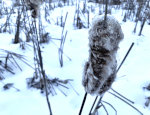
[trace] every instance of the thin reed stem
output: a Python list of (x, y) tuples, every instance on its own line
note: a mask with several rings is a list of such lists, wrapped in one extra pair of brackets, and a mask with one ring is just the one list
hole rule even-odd
[(115, 115), (117, 115), (117, 111), (111, 104), (107, 102), (102, 100), (102, 102), (107, 104), (115, 111)]
[(124, 96), (116, 91), (112, 88), (110, 88), (111, 90), (120, 96), (125, 99), (129, 102), (133, 104), (134, 104), (134, 102)]
[(139, 113), (142, 115), (144, 114), (135, 107), (120, 97), (115, 94), (111, 92), (107, 92), (116, 97), (127, 104), (134, 109)]
[(130, 47), (125, 56), (118, 68), (117, 71), (118, 72), (126, 59), (134, 45), (134, 42), (133, 42)]
[(97, 100), (98, 96), (97, 95), (94, 101), (90, 110), (89, 115), (91, 115), (91, 113)]
[(83, 108), (87, 97), (87, 91), (84, 96), (83, 100), (79, 113), (79, 115), (83, 114), (82, 113)]

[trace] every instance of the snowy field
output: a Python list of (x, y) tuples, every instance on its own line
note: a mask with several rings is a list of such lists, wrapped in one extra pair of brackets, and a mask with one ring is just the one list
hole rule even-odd
[[(82, 29), (74, 29), (73, 25), (73, 21), (75, 10), (75, 6), (65, 6), (61, 8), (55, 8), (51, 13), (49, 19), (52, 19), (51, 24), (49, 24), (42, 18), (44, 27), (46, 31), (50, 33), (51, 37), (60, 39), (61, 37), (62, 27), (55, 25), (56, 20), (59, 15), (66, 15), (66, 12), (68, 12), (68, 16), (66, 22), (65, 30), (63, 31), (68, 31), (64, 47), (64, 56), (63, 60), (65, 65), (61, 68), (59, 62), (58, 50), (60, 42), (56, 40), (51, 40), (46, 44), (41, 44), (42, 55), (43, 57), (44, 68), (47, 75), (52, 78), (67, 79), (72, 79), (69, 84), (67, 84), (68, 89), (61, 87), (55, 87), (56, 95), (49, 95), (49, 98), (53, 115), (78, 115), (85, 92), (82, 83), (83, 67), (88, 58), (89, 54), (88, 37), (88, 28)], [(117, 54), (118, 65), (120, 64), (131, 44), (134, 43), (134, 45), (130, 53), (118, 73), (115, 81), (112, 86), (113, 90), (114, 89), (126, 97), (134, 101), (133, 105), (145, 115), (150, 115), (150, 107), (145, 107), (146, 97), (150, 97), (150, 92), (142, 88), (146, 86), (150, 83), (149, 77), (150, 73), (149, 69), (150, 67), (150, 44), (150, 27), (146, 22), (141, 36), (137, 36), (140, 29), (140, 24), (138, 24), (137, 33), (133, 33), (133, 31), (135, 24), (133, 21), (127, 20), (127, 22), (122, 21), (124, 12), (121, 10), (116, 10), (112, 8), (112, 14), (119, 22), (122, 28), (124, 34), (124, 38), (121, 42), (119, 46), (120, 47)], [(0, 82), (0, 115), (49, 115), (49, 112), (46, 100), (45, 95), (41, 94), (39, 90), (27, 88), (26, 79), (33, 76), (34, 70), (19, 60), (18, 62), (22, 70), (13, 67), (15, 73), (13, 76), (11, 73), (7, 72), (4, 73), (5, 79)], [(20, 44), (12, 44), (12, 40), (14, 37), (14, 33), (0, 33), (0, 50), (3, 49), (24, 55), (28, 63), (34, 67), (33, 56), (33, 52), (32, 43), (30, 42), (25, 44), (25, 50), (20, 49)], [(110, 94), (111, 93), (106, 92), (102, 100), (111, 103), (117, 111), (117, 115), (141, 115), (137, 111), (122, 101)], [(83, 111), (82, 115), (88, 115), (89, 111), (95, 98), (95, 96), (88, 95)], [(115, 115), (115, 111), (107, 104), (104, 104), (110, 115)], [(4, 90), (3, 87), (7, 83), (13, 83), (15, 88), (11, 87), (9, 90)], [(99, 115), (106, 115), (106, 113), (102, 107), (99, 111)], [(90, 23), (94, 16), (98, 14), (95, 10), (95, 13), (91, 13), (90, 18)], [(61, 89), (65, 94), (65, 95), (60, 91)], [(17, 87), (20, 91), (15, 90)], [(43, 10), (41, 7), (41, 13)], [(22, 34), (21, 37), (25, 37)], [(72, 59), (70, 61), (68, 57)]]

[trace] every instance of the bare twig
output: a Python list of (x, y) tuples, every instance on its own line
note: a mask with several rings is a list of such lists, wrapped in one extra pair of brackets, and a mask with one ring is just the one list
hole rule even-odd
[(60, 51), (67, 57), (69, 61), (72, 61), (72, 59), (64, 53), (65, 52), (61, 49), (52, 41), (52, 42), (58, 49)]
[(7, 64), (9, 57), (9, 53), (8, 53), (5, 60), (5, 68), (7, 68)]
[(109, 114), (104, 104), (101, 102), (101, 104), (105, 111), (107, 115), (109, 115)]
[(11, 56), (12, 58), (15, 63), (20, 70), (21, 71), (23, 70), (21, 68), (12, 55)]
[(117, 115), (117, 111), (111, 104), (107, 102), (102, 100), (102, 102), (107, 104), (115, 111), (115, 115)]
[(11, 73), (11, 74), (15, 74), (12, 69), (12, 67), (11, 69), (8, 65), (6, 69), (5, 66), (1, 61), (1, 66), (4, 70), (5, 72), (5, 70)]
[(133, 104), (134, 104), (134, 102), (124, 96), (116, 91), (112, 88), (110, 88), (111, 90), (120, 96), (125, 99), (129, 102)]
[(63, 53), (62, 53), (64, 46), (65, 40), (67, 35), (67, 31), (66, 31), (65, 36), (63, 35), (64, 31), (67, 18), (68, 14), (68, 11), (66, 14), (64, 25), (62, 31), (61, 37), (61, 41), (59, 51), (59, 58), (60, 66), (63, 67)]
[[(15, 57), (23, 62), (27, 65), (33, 69), (34, 69), (31, 65), (26, 62), (27, 61), (24, 57), (23, 55), (15, 53), (16, 52), (7, 51), (9, 50), (0, 49), (0, 50), (5, 52), (10, 55), (11, 55), (11, 58), (13, 58)], [(15, 62), (16, 64), (18, 63), (16, 62)], [(2, 56), (1, 58), (3, 58)], [(5, 57), (4, 56), (4, 58), (5, 58)], [(14, 57), (13, 57), (13, 56), (14, 56)]]
[(142, 115), (144, 114), (135, 107), (120, 97), (113, 93), (108, 91), (108, 93), (109, 93), (116, 97), (127, 104), (138, 112)]
[(66, 96), (67, 96), (59, 87), (58, 89), (59, 91)]
[(60, 48), (59, 49), (59, 59), (61, 67), (63, 67), (63, 53), (60, 51), (63, 51), (65, 41), (67, 34), (67, 30), (65, 34), (65, 35), (61, 40)]
[(72, 83), (69, 83), (72, 88), (79, 97), (79, 94), (74, 88), (71, 84)]

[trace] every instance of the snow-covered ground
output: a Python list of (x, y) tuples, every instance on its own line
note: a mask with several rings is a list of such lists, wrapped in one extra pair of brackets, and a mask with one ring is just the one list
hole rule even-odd
[[(83, 70), (84, 64), (88, 58), (88, 41), (88, 29), (82, 29), (78, 30), (73, 28), (73, 18), (75, 11), (75, 6), (67, 6), (62, 8), (57, 8), (52, 11), (51, 16), (55, 21), (58, 15), (65, 15), (68, 11), (68, 17), (66, 22), (65, 31), (68, 31), (64, 48), (64, 66), (61, 68), (59, 64), (58, 49), (60, 42), (56, 40), (52, 40), (47, 44), (41, 44), (45, 72), (49, 77), (54, 78), (56, 77), (62, 79), (74, 79), (67, 85), (70, 89), (60, 88), (64, 91), (67, 96), (63, 95), (56, 87), (55, 89), (57, 93), (55, 96), (49, 95), (49, 99), (51, 104), (53, 115), (78, 115), (80, 108), (85, 92), (83, 87), (81, 83), (82, 79)], [(150, 41), (149, 36), (150, 27), (146, 24), (143, 29), (142, 36), (138, 36), (138, 33), (134, 34), (133, 31), (135, 23), (128, 20), (127, 22), (122, 22), (123, 17), (121, 10), (116, 10), (112, 9), (112, 15), (118, 20), (121, 25), (124, 35), (124, 40), (120, 43), (120, 47), (117, 54), (118, 65), (120, 64), (131, 44), (134, 42), (135, 44), (125, 62), (119, 71), (116, 79), (112, 86), (112, 88), (131, 100), (135, 102), (134, 106), (140, 110), (144, 115), (150, 115), (150, 108), (144, 106), (145, 100), (146, 97), (150, 96), (150, 92), (143, 90), (143, 87), (147, 85), (150, 81), (149, 77), (150, 73), (149, 69), (150, 67), (150, 52)], [(33, 76), (34, 70), (22, 62), (18, 60), (18, 62), (23, 70), (21, 71), (14, 68), (15, 76), (10, 73), (5, 73), (4, 75), (6, 79), (0, 82), (0, 115), (48, 115), (49, 112), (45, 96), (41, 94), (39, 90), (27, 88), (26, 79)], [(24, 55), (30, 64), (34, 67), (33, 58), (33, 48), (26, 44), (26, 49), (24, 50), (21, 49), (19, 44), (12, 44), (12, 38), (14, 38), (14, 34), (2, 33), (0, 35), (0, 49), (3, 49), (15, 52)], [(112, 104), (116, 109), (118, 115), (138, 115), (140, 114), (128, 105), (120, 100), (109, 93), (105, 93), (103, 100), (108, 102)], [(45, 26), (45, 30), (48, 31), (53, 38), (60, 38), (61, 34), (62, 28), (53, 24), (49, 25), (46, 22), (42, 24)], [(83, 115), (88, 115), (93, 102), (96, 97), (88, 95), (83, 111)], [(14, 87), (18, 88), (21, 91), (18, 91), (14, 88), (4, 91), (3, 86), (7, 83), (14, 83)], [(115, 115), (115, 111), (111, 107), (104, 103), (110, 115)], [(102, 115), (106, 115), (105, 110), (101, 108), (99, 113)], [(91, 14), (91, 20), (96, 14)], [(140, 29), (140, 25), (139, 23), (137, 30), (138, 32)], [(70, 57), (71, 61), (67, 58)], [(27, 43), (31, 45), (33, 43)]]

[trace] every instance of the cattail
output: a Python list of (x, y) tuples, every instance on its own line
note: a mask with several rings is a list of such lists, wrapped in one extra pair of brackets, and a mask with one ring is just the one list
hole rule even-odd
[(38, 17), (39, 13), (39, 9), (41, 4), (42, 4), (42, 0), (25, 0), (25, 2), (27, 6), (28, 7), (29, 7), (32, 12), (32, 17), (34, 18)]
[(107, 14), (107, 18), (108, 19), (104, 20), (104, 16), (98, 17), (96, 17), (93, 21), (93, 23), (91, 28), (89, 31), (89, 48), (90, 46), (89, 53), (89, 58), (84, 67), (84, 70), (82, 83), (84, 87), (86, 92), (91, 94), (102, 95), (110, 88), (116, 77), (116, 68), (117, 66), (116, 55), (119, 43), (124, 37), (123, 33), (122, 32), (121, 27), (117, 20), (111, 16)]

